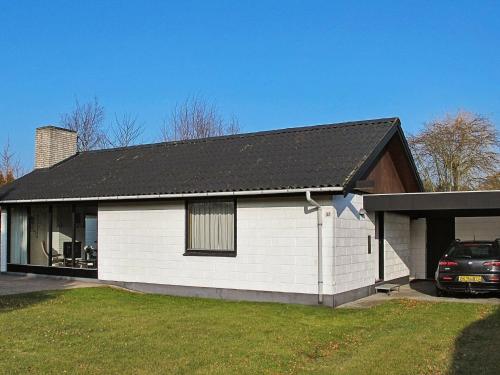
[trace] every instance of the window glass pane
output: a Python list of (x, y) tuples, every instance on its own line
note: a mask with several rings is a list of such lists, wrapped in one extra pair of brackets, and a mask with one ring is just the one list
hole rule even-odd
[(49, 219), (49, 209), (47, 205), (32, 205), (30, 209), (30, 265), (36, 265), (47, 266), (49, 263), (48, 259), (49, 255), (48, 251)]
[(85, 215), (85, 246), (88, 247), (97, 247), (97, 216), (93, 215)]
[[(58, 267), (68, 267), (97, 269), (97, 207), (89, 205), (75, 206), (58, 205), (53, 207), (53, 235), (52, 239), (53, 259), (52, 265)], [(73, 232), (74, 234), (74, 250), (72, 249)], [(74, 227), (73, 224), (73, 214), (74, 216)]]
[(81, 267), (88, 268), (97, 268), (97, 245), (98, 241), (97, 236), (97, 213), (87, 213), (93, 211), (88, 210), (84, 217), (84, 247), (83, 258), (81, 262)]
[(15, 264), (27, 264), (27, 252), (28, 230), (28, 216), (26, 207), (12, 207), (10, 213), (11, 217), (10, 222), (11, 227), (10, 232), (10, 257), (9, 262)]
[(498, 248), (494, 247), (492, 243), (461, 243), (463, 244), (458, 244), (451, 248), (448, 254), (450, 257), (461, 258), (484, 259), (498, 257)]
[[(71, 205), (54, 205), (53, 208), (52, 231), (52, 266), (59, 267), (73, 267), (72, 247), (73, 227), (72, 209)], [(75, 241), (75, 259), (79, 257), (78, 253), (81, 252), (81, 243)]]
[(194, 202), (189, 204), (189, 250), (203, 250), (230, 251), (234, 250), (234, 201), (205, 201), (203, 202)]
[[(29, 206), (13, 206), (10, 210), (10, 254), (9, 263), (18, 264), (40, 266), (67, 267), (97, 269), (98, 253), (97, 247), (98, 243), (97, 206), (91, 205), (81, 205), (56, 204), (52, 205), (34, 204)], [(73, 247), (73, 235), (74, 237), (74, 250)]]

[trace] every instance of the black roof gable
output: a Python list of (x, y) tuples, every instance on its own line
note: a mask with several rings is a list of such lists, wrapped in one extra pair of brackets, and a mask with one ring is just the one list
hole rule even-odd
[(122, 196), (223, 192), (350, 186), (357, 173), (388, 141), (398, 130), (402, 135), (399, 118), (381, 119), (303, 127), (184, 141), (170, 142), (84, 152), (79, 153), (50, 168), (36, 170), (0, 189), (0, 201), (43, 199), (83, 198)]

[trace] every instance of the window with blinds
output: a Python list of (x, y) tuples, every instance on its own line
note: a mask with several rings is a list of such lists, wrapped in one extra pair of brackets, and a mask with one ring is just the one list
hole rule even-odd
[(187, 246), (186, 253), (194, 254), (221, 255), (229, 253), (235, 253), (236, 249), (235, 244), (235, 202), (232, 200), (206, 200), (189, 202), (187, 206)]

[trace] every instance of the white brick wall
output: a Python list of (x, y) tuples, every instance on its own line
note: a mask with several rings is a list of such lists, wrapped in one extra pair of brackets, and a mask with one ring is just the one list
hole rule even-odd
[[(358, 213), (363, 203), (362, 196), (350, 194), (345, 197), (341, 195), (334, 196), (333, 201), (336, 213), (335, 227), (334, 229), (336, 241), (335, 244), (335, 273), (334, 277), (335, 283), (334, 293), (339, 293), (374, 284), (377, 275), (376, 262), (378, 251), (378, 242), (375, 238), (375, 214), (369, 213), (363, 217)], [(368, 235), (371, 235), (372, 245), (372, 253), (368, 255)]]
[[(103, 203), (99, 205), (98, 227), (99, 243), (99, 279), (219, 288), (227, 288), (317, 294), (317, 237), (316, 212), (308, 207), (305, 198), (238, 199), (237, 224), (237, 238), (238, 254), (236, 258), (183, 256), (185, 244), (185, 221), (184, 202), (115, 204)], [(323, 232), (324, 254), (324, 293), (332, 294), (332, 279), (333, 215), (330, 201), (317, 199), (324, 207), (324, 227)]]
[[(206, 257), (183, 257), (185, 242), (184, 202), (116, 204), (101, 203), (99, 207), (99, 279), (220, 288), (228, 288), (317, 294), (317, 239), (316, 212), (309, 207), (304, 198), (238, 199), (237, 224), (237, 236), (238, 254), (236, 258)], [(378, 272), (375, 265), (378, 249), (378, 242), (375, 238), (374, 214), (358, 215), (362, 205), (362, 196), (350, 195), (346, 197), (335, 196), (333, 202), (327, 199), (316, 199), (323, 205), (323, 270), (325, 294), (338, 293), (374, 284)], [(372, 235), (372, 254), (368, 254), (368, 234)], [(335, 277), (333, 273), (334, 230), (336, 234), (335, 249)]]
[(464, 240), (473, 240), (474, 238), (477, 240), (492, 240), (500, 237), (500, 219), (499, 215), (494, 217), (457, 217), (455, 220), (455, 237)]
[(410, 220), (408, 216), (391, 213), (384, 213), (384, 248), (385, 252), (384, 269), (384, 279), (389, 280), (410, 275), (409, 274), (410, 260)]
[(422, 279), (426, 278), (426, 218), (419, 218), (421, 219), (411, 220), (410, 225), (410, 257), (411, 259), (410, 276), (415, 278)]
[[(227, 288), (317, 294), (317, 230), (316, 211), (308, 205), (304, 197), (291, 198), (238, 198), (237, 227), (238, 254), (236, 258), (183, 256), (185, 248), (185, 201), (117, 203), (100, 203), (98, 213), (99, 260), (99, 278), (105, 280), (152, 283), (219, 288)], [(362, 207), (362, 197), (357, 195), (339, 196), (332, 199), (314, 197), (323, 205), (323, 269), (325, 294), (339, 293), (371, 285), (377, 278), (378, 241), (375, 235), (375, 222), (373, 212), (363, 216), (358, 213)], [(407, 275), (409, 258), (409, 219), (403, 216), (387, 214), (386, 219), (386, 279)], [(372, 240), (372, 253), (368, 254), (368, 234)]]

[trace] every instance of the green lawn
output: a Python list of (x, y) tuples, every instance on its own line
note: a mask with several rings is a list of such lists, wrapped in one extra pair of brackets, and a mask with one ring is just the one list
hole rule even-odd
[(472, 304), (424, 303), (409, 301), (392, 301), (370, 309), (357, 310), (337, 309), (291, 305), (236, 302), (130, 293), (110, 288), (88, 288), (72, 290), (0, 297), (0, 372), (5, 374), (46, 373), (125, 374), (176, 373), (201, 374), (235, 373), (242, 374), (320, 373), (329, 374), (500, 374), (500, 308), (492, 306)]

